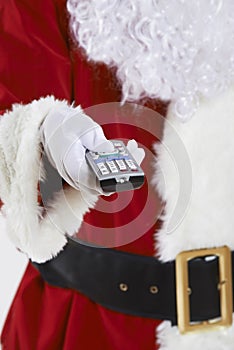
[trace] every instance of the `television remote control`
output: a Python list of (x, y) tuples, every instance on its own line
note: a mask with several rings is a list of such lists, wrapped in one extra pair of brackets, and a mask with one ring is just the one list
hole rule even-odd
[(143, 185), (144, 181), (144, 173), (140, 166), (137, 163), (123, 142), (119, 140), (110, 140), (114, 146), (114, 151), (110, 153), (86, 151), (86, 159), (88, 163), (94, 172), (99, 182), (103, 192), (120, 192), (124, 191), (133, 190), (139, 188)]

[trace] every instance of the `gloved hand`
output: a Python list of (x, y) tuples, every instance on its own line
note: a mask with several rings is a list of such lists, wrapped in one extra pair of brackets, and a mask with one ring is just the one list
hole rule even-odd
[[(84, 113), (80, 107), (74, 108), (69, 107), (58, 110), (54, 110), (47, 115), (41, 127), (41, 139), (47, 156), (51, 164), (56, 168), (58, 172), (65, 180), (68, 183), (75, 188), (90, 191), (94, 191), (100, 194), (104, 194), (96, 180), (96, 176), (90, 168), (86, 161), (85, 156), (86, 148), (92, 151), (109, 152), (114, 150), (112, 143), (107, 140), (100, 125), (99, 125)], [(144, 157), (144, 150), (138, 147), (135, 140), (130, 140), (127, 146), (139, 165)]]

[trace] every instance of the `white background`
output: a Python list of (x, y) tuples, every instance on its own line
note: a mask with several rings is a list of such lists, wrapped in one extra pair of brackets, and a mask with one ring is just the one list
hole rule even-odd
[(19, 253), (7, 237), (5, 231), (5, 226), (3, 217), (0, 214), (0, 334), (11, 303), (26, 267), (27, 263), (27, 258), (23, 254)]

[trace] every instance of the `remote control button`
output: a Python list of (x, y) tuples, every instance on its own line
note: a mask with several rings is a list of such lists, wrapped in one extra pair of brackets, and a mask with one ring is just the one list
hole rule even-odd
[(105, 157), (114, 156), (118, 156), (119, 154), (119, 153), (118, 149), (113, 150), (115, 151), (109, 152), (100, 152), (98, 153), (100, 157), (104, 158)]
[(114, 161), (107, 161), (106, 163), (108, 166), (112, 174), (113, 173), (118, 173), (118, 168), (116, 166)]
[(98, 159), (99, 157), (98, 153), (92, 152), (90, 152), (90, 154), (94, 160)]
[(110, 173), (109, 172), (107, 168), (103, 162), (99, 162), (101, 163), (97, 163), (97, 165), (102, 175), (106, 175)]
[(131, 170), (137, 170), (137, 166), (135, 165), (133, 161), (128, 159), (129, 160), (126, 160), (127, 165), (128, 165)]
[(116, 147), (122, 147), (122, 143), (118, 142), (115, 142), (114, 145)]
[(124, 170), (128, 169), (127, 168), (127, 167), (124, 161), (122, 160), (116, 160), (116, 162), (118, 166), (121, 171)]
[(128, 156), (128, 153), (126, 151), (123, 151), (119, 152), (121, 156)]

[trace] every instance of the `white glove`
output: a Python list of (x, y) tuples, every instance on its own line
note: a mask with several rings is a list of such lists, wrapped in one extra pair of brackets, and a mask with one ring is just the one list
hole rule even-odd
[(145, 156), (145, 152), (143, 148), (139, 148), (137, 142), (133, 139), (131, 140), (129, 140), (127, 144), (127, 148), (136, 161), (139, 166), (143, 160)]
[[(80, 107), (74, 108), (69, 107), (58, 110), (55, 110), (49, 113), (45, 119), (41, 127), (41, 138), (47, 156), (51, 164), (56, 168), (58, 172), (65, 180), (68, 183), (75, 188), (90, 191), (95, 191), (100, 194), (104, 194), (101, 188), (97, 182), (96, 176), (90, 168), (86, 161), (85, 156), (86, 148), (92, 151), (109, 152), (114, 150), (113, 144), (107, 140), (100, 125), (99, 125), (84, 113)], [(128, 148), (139, 165), (144, 157), (144, 150), (139, 148), (135, 140), (131, 140), (128, 144)]]

